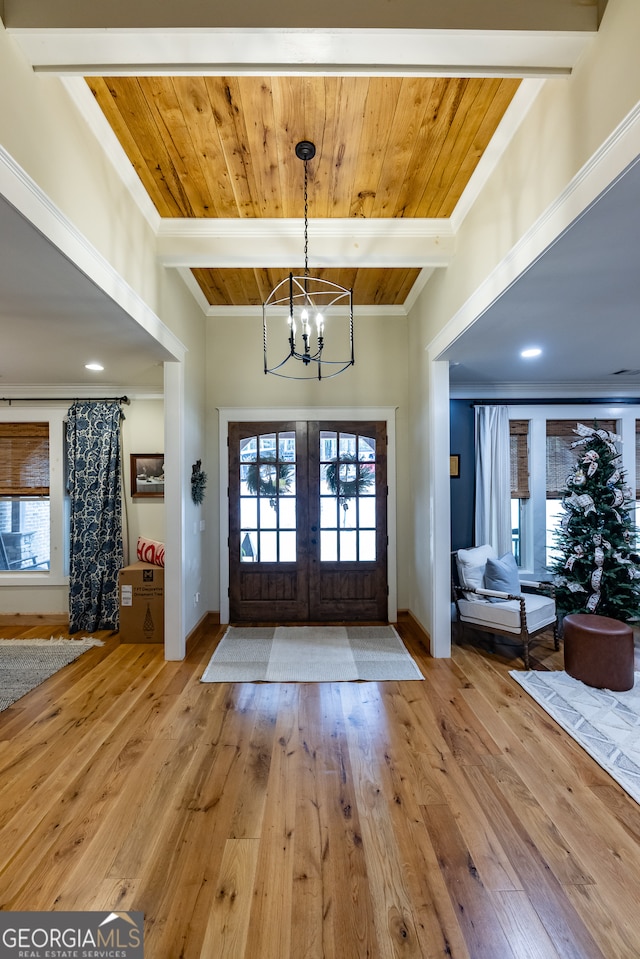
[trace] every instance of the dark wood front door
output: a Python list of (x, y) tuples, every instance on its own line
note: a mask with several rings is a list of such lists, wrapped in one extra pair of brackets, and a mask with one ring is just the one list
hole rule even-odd
[(232, 622), (263, 621), (267, 622), (362, 621), (387, 619), (386, 423), (382, 422), (318, 422), (294, 421), (273, 423), (233, 423), (229, 425), (229, 481), (230, 617)]

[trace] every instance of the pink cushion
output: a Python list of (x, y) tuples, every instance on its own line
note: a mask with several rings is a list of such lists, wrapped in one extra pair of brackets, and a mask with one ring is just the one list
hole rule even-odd
[(163, 543), (144, 538), (139, 536), (137, 543), (137, 560), (159, 566), (164, 568), (165, 562), (165, 547)]

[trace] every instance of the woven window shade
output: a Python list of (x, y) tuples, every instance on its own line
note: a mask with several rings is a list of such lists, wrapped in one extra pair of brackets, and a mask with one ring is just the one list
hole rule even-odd
[[(546, 427), (546, 455), (547, 499), (558, 499), (562, 497), (562, 493), (566, 486), (567, 478), (572, 471), (578, 459), (579, 450), (571, 448), (573, 443), (579, 438), (574, 431), (578, 422), (574, 420), (547, 420)], [(616, 420), (597, 420), (597, 428), (616, 432)]]
[(0, 496), (49, 496), (49, 423), (0, 423)]
[(640, 499), (640, 420), (636, 420), (636, 443), (635, 447), (636, 481), (636, 500)]
[(509, 420), (510, 432), (510, 461), (511, 483), (511, 498), (524, 499), (529, 498), (529, 467), (528, 444), (529, 420)]

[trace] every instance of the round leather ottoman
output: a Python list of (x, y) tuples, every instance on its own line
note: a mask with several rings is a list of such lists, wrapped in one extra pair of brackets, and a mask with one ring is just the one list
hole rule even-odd
[(630, 690), (634, 684), (634, 639), (631, 627), (615, 619), (599, 615), (578, 613), (568, 615), (563, 619), (565, 671), (572, 677), (590, 686), (615, 691)]

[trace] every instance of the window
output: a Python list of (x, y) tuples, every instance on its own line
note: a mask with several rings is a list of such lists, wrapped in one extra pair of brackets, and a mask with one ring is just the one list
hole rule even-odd
[[(549, 566), (556, 559), (555, 540), (555, 533), (563, 517), (562, 497), (567, 478), (575, 463), (578, 455), (572, 444), (578, 439), (575, 431), (577, 420), (546, 420), (546, 565)], [(603, 420), (597, 419), (597, 427), (616, 433), (617, 427), (616, 420)], [(588, 422), (588, 418), (584, 418), (581, 422)]]
[(523, 502), (529, 498), (529, 451), (528, 447), (529, 425), (529, 420), (510, 420), (510, 455), (511, 489), (512, 545), (512, 549), (518, 566), (522, 566), (523, 546)]
[(2, 422), (0, 426), (0, 570), (26, 572), (50, 568), (49, 422)]

